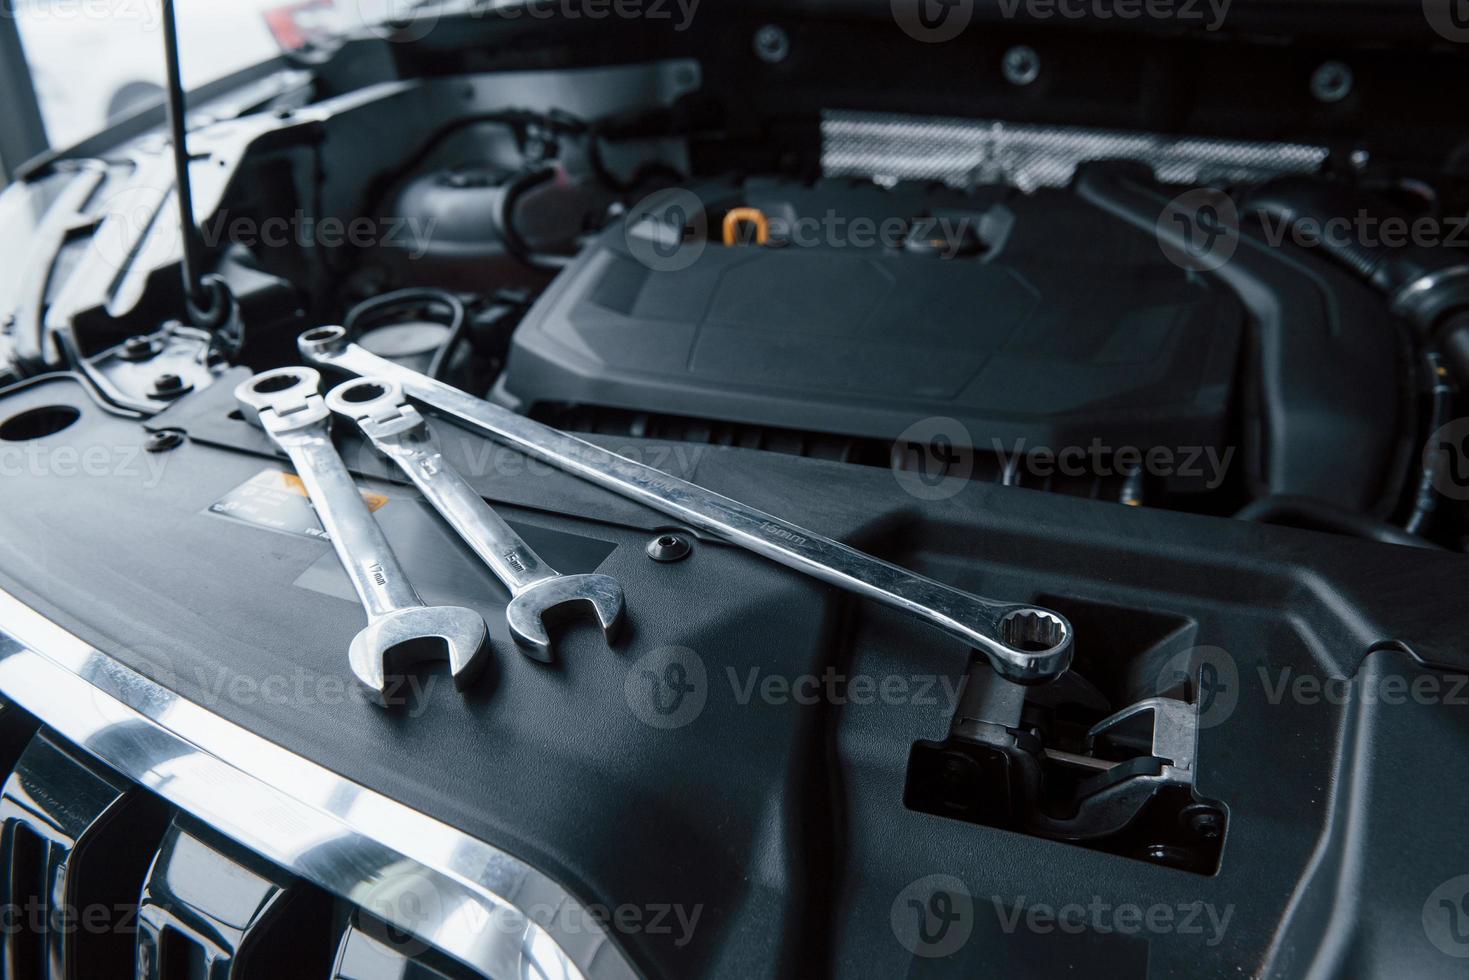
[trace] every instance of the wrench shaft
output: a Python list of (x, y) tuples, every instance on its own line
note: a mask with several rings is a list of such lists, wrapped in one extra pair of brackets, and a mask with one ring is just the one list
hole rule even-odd
[(400, 466), (424, 496), (516, 597), (537, 583), (557, 576), (557, 572), (546, 565), (520, 537), (473, 489), (456, 470), (445, 464), (440, 451), (429, 443), (412, 442), (400, 437), (372, 437), (374, 444)]
[(423, 604), (399, 563), (329, 437), (324, 430), (284, 437), (280, 441), (306, 489), (324, 529), (330, 537), (341, 563), (371, 620), (380, 618), (400, 609)]

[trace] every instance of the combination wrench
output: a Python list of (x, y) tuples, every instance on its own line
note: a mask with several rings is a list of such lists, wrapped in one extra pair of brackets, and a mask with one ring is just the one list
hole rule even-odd
[(389, 698), (389, 657), (397, 670), (420, 661), (448, 658), (457, 689), (465, 689), (483, 666), (487, 628), (482, 616), (470, 609), (453, 606), (426, 606), (411, 585), (331, 440), (331, 414), (320, 392), (320, 374), (311, 368), (285, 368), (259, 374), (239, 384), (234, 394), (245, 417), (262, 428), (289, 458), (367, 614), (369, 624), (354, 637), (349, 648), (349, 664), (354, 675), (373, 701), (385, 705)]
[(1073, 650), (1073, 630), (1066, 618), (1048, 609), (981, 598), (920, 575), (732, 499), (611, 452), (596, 445), (490, 403), (380, 357), (351, 342), (342, 326), (326, 326), (305, 332), (297, 343), (307, 361), (342, 372), (396, 382), (408, 396), (521, 452), (664, 513), (713, 536), (818, 579), (914, 615), (985, 654), (1000, 676), (1025, 685), (1056, 679), (1069, 667)]
[(623, 616), (624, 596), (618, 581), (604, 574), (562, 575), (545, 563), (444, 458), (436, 437), (423, 416), (406, 399), (397, 383), (377, 378), (363, 378), (340, 384), (325, 397), (328, 409), (354, 421), (378, 450), (398, 465), (433, 507), (504, 584), (512, 596), (506, 612), (509, 629), (517, 644), (533, 659), (551, 662), (551, 640), (544, 622), (549, 613), (574, 603), (591, 607), (610, 644)]

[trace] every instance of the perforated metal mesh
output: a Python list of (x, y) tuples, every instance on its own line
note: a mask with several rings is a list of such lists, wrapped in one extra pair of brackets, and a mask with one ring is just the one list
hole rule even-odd
[(1024, 190), (1067, 185), (1079, 163), (1093, 159), (1132, 159), (1151, 165), (1162, 182), (1193, 183), (1217, 180), (1260, 180), (1276, 174), (1315, 171), (1327, 156), (1326, 148), (1309, 145), (1176, 137), (1073, 127), (1040, 126), (988, 120), (945, 119), (831, 110), (823, 114), (823, 172), (828, 176), (859, 176), (891, 180), (937, 180), (960, 187), (988, 184), (1009, 184)]

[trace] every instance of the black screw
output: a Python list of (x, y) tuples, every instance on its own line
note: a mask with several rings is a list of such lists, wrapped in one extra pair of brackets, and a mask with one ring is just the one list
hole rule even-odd
[(1215, 810), (1201, 809), (1189, 816), (1187, 825), (1190, 832), (1197, 837), (1204, 840), (1215, 840), (1221, 836), (1223, 829), (1222, 816)]
[(182, 445), (185, 440), (184, 433), (175, 429), (165, 429), (149, 434), (144, 447), (145, 451), (149, 453), (160, 453), (167, 452)]
[(1354, 77), (1350, 68), (1342, 62), (1329, 61), (1320, 65), (1312, 75), (1310, 85), (1313, 96), (1319, 101), (1325, 103), (1335, 103), (1343, 100), (1351, 93), (1354, 83)]
[(1011, 84), (1022, 87), (1030, 85), (1039, 77), (1042, 63), (1037, 52), (1029, 46), (1018, 45), (1006, 50), (1002, 60), (1002, 71), (1005, 78)]
[(688, 539), (681, 535), (670, 533), (664, 533), (655, 538), (647, 547), (647, 553), (649, 557), (658, 562), (669, 563), (680, 561), (688, 556), (692, 550), (692, 545)]
[(153, 387), (153, 393), (156, 398), (169, 399), (176, 398), (186, 393), (190, 388), (179, 375), (171, 373), (160, 374), (155, 380)]
[(790, 38), (784, 30), (777, 25), (767, 24), (758, 29), (754, 38), (754, 47), (757, 54), (763, 61), (773, 64), (784, 61), (790, 52), (791, 46)]

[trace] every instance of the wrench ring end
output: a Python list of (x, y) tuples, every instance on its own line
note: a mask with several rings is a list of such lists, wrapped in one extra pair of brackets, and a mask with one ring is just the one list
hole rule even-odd
[(282, 412), (289, 406), (305, 406), (309, 399), (319, 396), (321, 375), (317, 370), (307, 367), (285, 367), (257, 374), (240, 383), (234, 391), (236, 400), (246, 419), (262, 428), (261, 413), (268, 411)]
[(326, 396), (326, 406), (334, 412), (355, 419), (371, 418), (376, 415), (379, 407), (396, 408), (404, 403), (401, 387), (395, 382), (382, 378), (363, 376), (345, 382), (334, 387)]
[(1054, 679), (1068, 668), (1072, 657), (1074, 632), (1068, 620), (1053, 611), (1037, 607), (1018, 607), (1007, 612), (999, 620), (999, 644), (1005, 653), (1002, 661), (992, 658), (998, 671), (1009, 680), (1026, 684), (1043, 683)]
[(328, 358), (343, 351), (347, 345), (347, 330), (341, 326), (330, 325), (311, 329), (298, 336), (298, 349), (303, 356), (310, 360), (319, 357)]

